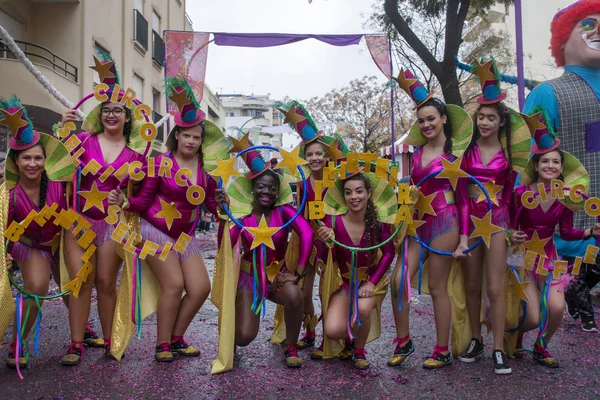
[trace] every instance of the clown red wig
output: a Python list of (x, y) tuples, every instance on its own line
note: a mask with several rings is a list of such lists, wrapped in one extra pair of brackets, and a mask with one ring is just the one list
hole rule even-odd
[(580, 0), (575, 3), (561, 10), (555, 15), (551, 25), (551, 40), (550, 47), (552, 55), (558, 67), (564, 66), (565, 62), (563, 47), (568, 40), (576, 24), (587, 16), (596, 13), (600, 13), (600, 0)]

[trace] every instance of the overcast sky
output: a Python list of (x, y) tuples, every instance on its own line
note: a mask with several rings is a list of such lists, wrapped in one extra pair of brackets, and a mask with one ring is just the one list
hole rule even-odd
[[(267, 48), (246, 48), (209, 45), (206, 82), (214, 91), (222, 93), (265, 94), (270, 93), (272, 99), (281, 99), (286, 95), (294, 99), (303, 100), (324, 94), (332, 89), (345, 86), (352, 80), (367, 75), (375, 75), (383, 82), (387, 81), (373, 62), (363, 41), (358, 46), (336, 47), (311, 39), (299, 43)], [(305, 33), (320, 34), (368, 32), (362, 24), (371, 11), (371, 5), (378, 0), (313, 0), (311, 4), (306, 0), (187, 0), (187, 10), (195, 31), (249, 33)]]

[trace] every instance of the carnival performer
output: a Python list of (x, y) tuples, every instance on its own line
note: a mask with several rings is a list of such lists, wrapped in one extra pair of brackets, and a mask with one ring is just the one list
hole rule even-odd
[[(526, 99), (523, 112), (529, 114), (538, 106), (543, 106), (549, 118), (549, 123), (558, 134), (561, 141), (561, 148), (579, 159), (589, 174), (592, 182), (590, 197), (600, 197), (600, 164), (598, 160), (600, 149), (600, 58), (598, 43), (600, 36), (600, 2), (596, 0), (579, 0), (556, 13), (550, 27), (551, 36), (550, 48), (557, 67), (564, 67), (563, 76), (542, 83), (535, 87)], [(600, 257), (593, 263), (586, 263), (582, 266), (580, 274), (571, 283), (566, 292), (567, 310), (570, 316), (577, 318), (581, 317), (581, 329), (587, 332), (598, 332), (591, 300), (590, 290), (600, 282)], [(583, 257), (588, 245), (596, 243), (592, 240), (566, 242), (555, 234), (555, 242), (558, 254), (565, 257), (572, 264), (576, 256)], [(593, 224), (595, 219), (580, 212), (574, 219), (574, 227), (581, 228)]]
[(484, 62), (475, 61), (476, 68), (474, 72), (479, 78), (482, 89), (482, 95), (476, 99), (479, 104), (474, 117), (474, 132), (472, 140), (463, 157), (461, 169), (480, 181), (490, 196), (493, 224), (504, 229), (492, 234), (489, 246), (477, 246), (468, 256), (463, 252), (476, 244), (478, 238), (468, 239), (474, 228), (471, 219), (471, 215), (482, 220), (490, 210), (484, 194), (478, 185), (465, 179), (460, 179), (457, 191), (457, 202), (459, 215), (460, 243), (453, 256), (462, 259), (468, 312), (472, 336), (467, 352), (458, 357), (461, 362), (471, 363), (484, 353), (480, 322), (483, 274), (485, 267), (486, 279), (486, 292), (491, 308), (491, 325), (493, 333), (493, 348), (492, 357), (496, 374), (510, 374), (512, 371), (507, 361), (507, 355), (503, 352), (505, 320), (504, 278), (507, 267), (506, 262), (508, 246), (504, 232), (510, 227), (509, 207), (518, 171), (524, 172), (523, 168), (530, 153), (530, 140), (529, 129), (519, 113), (506, 107), (503, 101), (507, 93), (500, 90), (500, 76), (494, 59)]
[[(7, 177), (5, 190), (10, 189), (7, 198), (8, 215), (7, 226), (14, 222), (23, 222), (32, 211), (39, 212), (47, 205), (56, 205), (56, 212), (66, 209), (64, 182), (72, 179), (75, 168), (67, 149), (56, 139), (48, 135), (36, 131), (24, 108), (14, 95), (8, 101), (0, 100), (0, 111), (3, 117), (0, 122), (10, 128), (12, 135), (9, 141), (9, 152), (7, 162)], [(50, 272), (58, 284), (60, 278), (58, 249), (60, 242), (61, 227), (49, 222), (40, 227), (37, 222), (31, 222), (16, 242), (9, 242), (8, 252), (6, 256), (7, 262), (16, 261), (22, 274), (24, 291), (31, 295), (46, 296), (49, 287)], [(24, 342), (37, 318), (43, 299), (37, 304), (33, 297), (22, 302), (19, 325), (16, 320), (13, 327), (13, 335), (6, 364), (10, 368), (27, 368), (29, 355)], [(16, 350), (18, 331), (17, 326), (23, 326), (19, 353), (16, 357)], [(31, 307), (26, 322), (23, 311)]]
[[(299, 181), (297, 187), (297, 200), (301, 201), (304, 192), (306, 192), (306, 203), (303, 214), (305, 219), (309, 218), (308, 204), (316, 199), (316, 182), (322, 180), (324, 168), (329, 161), (336, 162), (347, 153), (347, 149), (341, 138), (326, 136), (320, 131), (308, 111), (299, 103), (294, 101), (287, 107), (278, 109), (285, 115), (285, 122), (295, 129), (302, 140), (301, 145), (301, 150), (303, 157), (308, 163), (304, 170), (307, 176), (305, 185)], [(301, 350), (314, 345), (316, 338), (315, 329), (319, 319), (315, 312), (313, 301), (314, 282), (316, 273), (320, 274), (326, 260), (326, 250), (322, 241), (315, 240), (302, 285), (304, 300), (304, 316), (303, 325), (305, 329), (305, 335), (297, 342), (297, 349)], [(323, 359), (323, 342), (311, 355), (311, 359), (318, 360)], [(298, 247), (298, 236), (293, 233), (290, 242), (290, 247)], [(321, 191), (319, 199), (322, 201), (328, 190), (325, 186)], [(312, 227), (316, 230), (316, 224), (311, 222)]]
[[(519, 358), (523, 356), (523, 334), (540, 326), (541, 328), (533, 348), (532, 356), (534, 360), (547, 367), (555, 368), (559, 366), (559, 361), (550, 355), (547, 346), (562, 321), (565, 307), (564, 291), (570, 277), (564, 274), (559, 280), (553, 278), (554, 262), (559, 260), (553, 238), (556, 225), (559, 226), (560, 236), (565, 240), (579, 240), (600, 236), (600, 224), (596, 223), (593, 227), (582, 230), (573, 227), (573, 209), (581, 208), (582, 204), (578, 204), (566, 192), (564, 201), (550, 194), (553, 180), (561, 179), (565, 186), (571, 188), (578, 184), (584, 185), (586, 193), (589, 187), (589, 177), (581, 164), (575, 157), (559, 148), (560, 141), (550, 125), (544, 109), (534, 109), (535, 115), (524, 116), (530, 128), (535, 143), (532, 148), (533, 155), (529, 162), (525, 173), (521, 177), (521, 185), (515, 189), (515, 206), (510, 235), (512, 246), (524, 245), (526, 249), (536, 252), (534, 272), (525, 270), (526, 277), (531, 279), (525, 290), (528, 301), (527, 311), (525, 321), (519, 332), (515, 355)], [(541, 309), (537, 307), (541, 297), (543, 301)], [(546, 193), (539, 193), (542, 185)], [(525, 208), (524, 201), (531, 205)]]
[[(241, 242), (241, 261), (237, 286), (236, 294), (223, 292), (223, 297), (235, 295), (235, 326), (225, 326), (224, 320), (229, 316), (220, 314), (220, 335), (225, 335), (233, 328), (235, 333), (234, 344), (238, 346), (247, 346), (253, 341), (258, 332), (260, 321), (260, 313), (265, 311), (266, 299), (283, 306), (286, 330), (285, 363), (288, 368), (300, 368), (303, 361), (298, 357), (296, 345), (301, 328), (303, 312), (303, 298), (302, 291), (298, 284), (305, 275), (305, 271), (312, 247), (313, 230), (301, 214), (289, 226), (299, 235), (299, 253), (297, 266), (286, 266), (286, 250), (289, 230), (280, 228), (294, 217), (296, 210), (290, 204), (294, 198), (288, 181), (274, 171), (263, 159), (259, 152), (254, 149), (241, 155), (250, 171), (243, 177), (237, 178), (234, 184), (229, 185), (226, 193), (221, 190), (217, 191), (216, 202), (229, 204), (232, 215), (240, 221), (244, 228), (234, 225), (229, 229), (230, 237), (225, 241), (226, 231), (221, 235), (220, 248), (230, 242), (232, 247)], [(230, 152), (238, 152), (253, 146), (246, 135), (240, 140), (232, 139), (235, 147)], [(229, 352), (225, 360), (220, 361), (227, 366), (222, 370), (216, 371), (213, 362), (213, 373), (222, 372), (233, 367), (233, 352)], [(220, 339), (218, 360), (222, 358), (227, 349), (221, 346)], [(216, 262), (215, 277), (222, 272), (223, 266)], [(228, 225), (221, 224), (220, 231)], [(222, 290), (215, 288), (216, 293)], [(295, 269), (294, 274), (288, 272)]]
[[(189, 325), (209, 295), (210, 282), (203, 258), (200, 242), (195, 236), (194, 231), (201, 214), (202, 202), (197, 201), (198, 195), (209, 212), (217, 214), (215, 198), (216, 181), (206, 173), (205, 156), (212, 166), (217, 155), (227, 156), (228, 141), (215, 125), (207, 121), (187, 81), (180, 78), (168, 78), (166, 87), (169, 98), (177, 104), (178, 110), (174, 117), (175, 125), (166, 141), (167, 153), (155, 159), (155, 173), (144, 176), (142, 186), (136, 195), (127, 197), (118, 189), (112, 190), (108, 197), (109, 204), (115, 204), (130, 212), (139, 213), (141, 217), (141, 233), (143, 242), (149, 240), (161, 248), (170, 243), (171, 249), (163, 262), (160, 254), (146, 256), (145, 260), (160, 285), (160, 293), (157, 303), (157, 339), (155, 359), (160, 362), (173, 362), (173, 354), (191, 357), (201, 355), (199, 350), (187, 344), (183, 337)], [(172, 249), (182, 233), (190, 235), (191, 239), (183, 254)], [(172, 165), (168, 173), (160, 173), (164, 165)]]
[[(402, 69), (397, 80), (400, 87), (408, 93), (416, 104), (417, 114), (417, 121), (411, 129), (406, 143), (418, 147), (413, 156), (413, 165), (410, 176), (411, 184), (417, 185), (432, 172), (442, 170), (435, 178), (426, 180), (420, 187), (420, 196), (416, 206), (418, 218), (423, 224), (416, 230), (419, 240), (440, 251), (454, 252), (459, 244), (459, 223), (454, 190), (458, 176), (450, 170), (451, 162), (458, 163), (457, 157), (461, 156), (471, 139), (473, 126), (471, 120), (464, 110), (459, 107), (445, 104), (426, 90), (410, 71)], [(454, 258), (440, 255), (422, 248), (418, 241), (411, 240), (408, 246), (407, 263), (403, 268), (404, 257), (399, 257), (393, 275), (396, 287), (400, 287), (403, 295), (401, 310), (398, 304), (398, 296), (392, 296), (393, 310), (397, 333), (395, 353), (388, 361), (388, 366), (399, 366), (415, 349), (409, 334), (409, 303), (406, 297), (408, 291), (401, 287), (402, 282), (408, 283), (410, 279), (402, 279), (404, 271), (409, 271), (408, 277), (414, 277), (424, 260), (428, 258), (428, 286), (432, 297), (437, 337), (434, 353), (424, 362), (423, 367), (428, 369), (439, 368), (452, 364), (453, 358), (448, 349), (451, 317), (451, 302), (448, 292), (448, 280)]]
[[(319, 237), (324, 243), (333, 238), (337, 241), (332, 250), (334, 266), (328, 263), (325, 268), (329, 274), (334, 273), (342, 278), (342, 282), (336, 286), (332, 294), (326, 289), (322, 296), (330, 296), (324, 304), (324, 332), (327, 340), (345, 340), (347, 347), (338, 354), (340, 359), (352, 359), (355, 368), (361, 370), (368, 369), (370, 365), (366, 358), (365, 343), (380, 337), (380, 316), (381, 304), (386, 294), (389, 281), (386, 274), (390, 267), (395, 255), (394, 243), (390, 238), (392, 231), (390, 224), (380, 222), (381, 218), (389, 222), (394, 220), (398, 201), (393, 202), (391, 207), (385, 207), (385, 199), (396, 198), (395, 194), (385, 180), (376, 178), (372, 173), (364, 174), (362, 166), (358, 172), (349, 173), (340, 177), (335, 186), (328, 191), (325, 200), (327, 216), (318, 231)], [(367, 248), (375, 246), (380, 243), (386, 243), (381, 248), (354, 253), (345, 246)], [(372, 326), (372, 312), (377, 314), (377, 324)]]
[[(105, 219), (108, 215), (108, 196), (110, 191), (121, 184), (124, 189), (128, 183), (117, 177), (120, 169), (135, 161), (145, 164), (145, 158), (143, 154), (149, 143), (140, 138), (140, 129), (144, 121), (135, 117), (132, 106), (127, 107), (119, 101), (115, 102), (108, 100), (98, 105), (87, 115), (82, 127), (84, 131), (76, 135), (78, 145), (72, 150), (72, 154), (78, 154), (79, 150), (84, 150), (78, 157), (82, 167), (88, 167), (85, 174), (82, 168), (78, 169), (75, 185), (75, 200), (71, 207), (85, 217), (92, 225), (92, 229), (96, 234), (93, 244), (98, 247), (95, 253), (90, 259), (94, 270), (82, 287), (79, 296), (70, 298), (69, 303), (71, 330), (71, 344), (61, 363), (66, 366), (72, 366), (80, 363), (83, 350), (82, 346), (86, 322), (89, 315), (92, 286), (96, 286), (98, 298), (98, 311), (104, 337), (105, 354), (109, 356), (111, 341), (111, 333), (116, 300), (116, 286), (118, 274), (122, 261), (117, 252), (117, 243), (109, 239), (116, 225), (107, 223)], [(91, 67), (99, 73), (100, 81), (108, 86), (107, 95), (109, 99), (120, 81), (114, 62), (107, 53), (101, 53), (101, 61), (95, 57), (96, 67)], [(65, 235), (66, 258), (69, 275), (74, 277), (83, 265), (81, 258), (84, 252), (73, 235)], [(76, 117), (75, 110), (70, 110), (63, 113), (61, 125), (74, 121)], [(124, 93), (120, 92), (118, 96), (119, 100), (123, 99)]]

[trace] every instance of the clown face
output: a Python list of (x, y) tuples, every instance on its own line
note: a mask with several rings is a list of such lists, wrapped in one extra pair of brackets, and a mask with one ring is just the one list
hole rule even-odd
[(564, 47), (564, 53), (566, 65), (573, 65), (586, 66), (594, 68), (600, 68), (600, 35), (599, 31), (600, 25), (600, 14), (593, 14), (586, 17), (577, 23)]

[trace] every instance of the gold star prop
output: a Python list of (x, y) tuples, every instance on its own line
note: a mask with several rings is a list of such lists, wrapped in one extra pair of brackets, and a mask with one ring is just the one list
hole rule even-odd
[(267, 267), (266, 267), (265, 271), (267, 275), (269, 281), (272, 282), (275, 276), (279, 274), (281, 271), (281, 267), (283, 263), (283, 261), (280, 262), (274, 261)]
[(249, 141), (249, 132), (248, 132), (239, 140), (235, 138), (230, 136), (231, 141), (233, 145), (233, 146), (229, 151), (229, 153), (237, 153), (246, 149), (252, 146)]
[(217, 168), (208, 173), (214, 177), (220, 177), (223, 181), (223, 186), (226, 186), (229, 180), (233, 176), (241, 176), (241, 174), (236, 170), (234, 166), (236, 159), (234, 156), (226, 160), (222, 160), (218, 156), (216, 160), (217, 162)]
[(530, 115), (525, 114), (521, 114), (521, 115), (524, 119), (529, 129), (532, 134), (536, 132), (538, 130), (545, 129), (548, 127), (542, 122), (540, 122), (540, 117), (542, 114), (542, 112), (538, 112), (530, 116)]
[(253, 241), (251, 246), (251, 250), (263, 244), (274, 250), (274, 245), (272, 237), (279, 229), (279, 227), (270, 228), (267, 224), (264, 215), (262, 215), (258, 227), (244, 227), (253, 237)]
[(276, 168), (287, 168), (293, 176), (296, 176), (298, 172), (297, 167), (301, 165), (307, 164), (307, 161), (303, 159), (299, 156), (300, 146), (298, 145), (290, 152), (287, 151), (279, 147), (279, 151), (283, 159), (277, 164)]
[(456, 189), (458, 178), (463, 177), (468, 177), (468, 174), (461, 170), (460, 168), (462, 157), (455, 160), (456, 161), (451, 162), (446, 159), (442, 157), (441, 159), (443, 166), (443, 170), (435, 178), (445, 178), (449, 179), (454, 190)]
[(437, 215), (434, 210), (431, 204), (436, 196), (436, 192), (428, 196), (424, 196), (420, 191), (419, 193), (419, 197), (417, 202), (415, 208), (418, 212), (418, 219), (422, 219), (425, 214), (428, 214), (433, 216)]
[(105, 198), (110, 194), (107, 192), (99, 191), (96, 182), (93, 182), (92, 187), (90, 191), (78, 191), (79, 195), (80, 195), (86, 199), (86, 202), (82, 212), (84, 212), (91, 208), (94, 207), (98, 208), (103, 214), (105, 210), (103, 202)]
[[(367, 267), (359, 267), (358, 270), (358, 278), (359, 282), (367, 281), (369, 279), (369, 275), (367, 273), (368, 270)], [(348, 270), (349, 271), (345, 273), (341, 276), (349, 280), (351, 275), (350, 270), (351, 272), (351, 267), (352, 268), (350, 263), (346, 263)]]
[(490, 60), (482, 64), (475, 57), (476, 68), (473, 73), (479, 78), (481, 84), (483, 85), (486, 81), (491, 80), (496, 80), (497, 78), (493, 71), (493, 60)]
[(170, 100), (177, 104), (178, 109), (181, 111), (185, 105), (193, 103), (193, 102), (188, 96), (185, 89), (183, 89), (179, 93), (172, 85), (171, 87), (173, 93), (169, 98), (171, 99)]
[(534, 231), (532, 238), (529, 240), (524, 242), (524, 247), (529, 250), (541, 256), (545, 255), (544, 246), (548, 243), (551, 238), (540, 239), (537, 231)]
[(339, 139), (336, 138), (332, 143), (326, 146), (326, 152), (325, 157), (333, 159), (334, 161), (344, 157), (343, 153), (342, 151), (338, 149), (339, 143)]
[(95, 69), (94, 70), (98, 73), (100, 81), (101, 82), (108, 78), (115, 78), (115, 74), (114, 73), (110, 71), (111, 67), (115, 64), (111, 61), (107, 61), (109, 62), (101, 63), (94, 55), (94, 60), (95, 66), (89, 68)]
[(0, 114), (1, 112), (4, 119), (0, 120), (0, 124), (7, 125), (15, 136), (16, 136), (20, 128), (28, 125), (27, 121), (22, 117), (23, 112), (25, 108), (20, 108), (20, 109), (11, 114), (3, 109), (0, 109)]
[(492, 234), (494, 233), (503, 231), (504, 229), (491, 223), (492, 212), (490, 211), (481, 219), (471, 215), (471, 219), (473, 223), (475, 228), (470, 237), (471, 238), (481, 237), (484, 241), (487, 247), (489, 248)]
[[(486, 182), (483, 186), (487, 192), (493, 204), (499, 206), (498, 200), (497, 198), (497, 194), (502, 191), (503, 187), (499, 185), (495, 185), (495, 181), (490, 181)], [(487, 200), (485, 194), (482, 190), (477, 200), (477, 203)]]
[(519, 299), (523, 300), (529, 304), (529, 300), (525, 290), (529, 283), (528, 281), (519, 282), (517, 278), (515, 277), (514, 276), (514, 281), (511, 285), (512, 289)]
[(160, 202), (161, 206), (161, 210), (154, 215), (155, 218), (164, 218), (168, 229), (170, 230), (174, 220), (182, 217), (182, 214), (178, 211), (174, 202), (168, 203), (159, 197)]
[(295, 107), (292, 105), (289, 110), (286, 111), (286, 110), (282, 108), (278, 108), (285, 116), (284, 123), (289, 124), (293, 124), (295, 125), (300, 122), (306, 119), (306, 117), (301, 115), (298, 115), (295, 110)]
[(409, 223), (407, 227), (406, 235), (413, 236), (417, 237), (418, 235), (416, 230), (426, 222), (419, 220), (411, 220), (413, 221)]
[(403, 69), (402, 68), (397, 78), (393, 77), (394, 80), (398, 83), (399, 87), (405, 91), (410, 94), (410, 89), (409, 91), (410, 86), (417, 82), (417, 79), (411, 78), (413, 79), (407, 79), (405, 75), (405, 70)]

